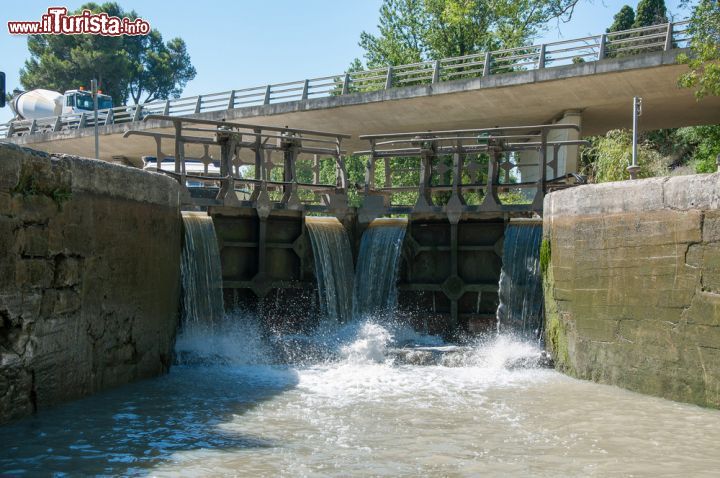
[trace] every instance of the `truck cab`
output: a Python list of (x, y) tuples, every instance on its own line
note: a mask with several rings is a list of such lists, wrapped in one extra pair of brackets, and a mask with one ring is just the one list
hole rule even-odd
[[(89, 112), (93, 111), (93, 100), (91, 92), (80, 89), (76, 90), (69, 90), (65, 92), (63, 100), (62, 114), (67, 114), (72, 113), (79, 114), (85, 112)], [(109, 109), (113, 107), (112, 100), (110, 96), (98, 93), (98, 110)]]

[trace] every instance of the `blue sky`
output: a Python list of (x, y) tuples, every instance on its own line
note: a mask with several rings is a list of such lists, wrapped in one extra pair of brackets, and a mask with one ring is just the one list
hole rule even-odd
[[(156, 1), (118, 0), (125, 10), (135, 10), (167, 39), (177, 36), (184, 38), (198, 75), (186, 88), (182, 96), (187, 96), (340, 73), (345, 69), (353, 58), (363, 56), (358, 42), (361, 31), (375, 32), (381, 0), (254, 0)], [(49, 6), (67, 6), (70, 11), (78, 8), (84, 1), (52, 2), (32, 0), (4, 2), (0, 13), (0, 70), (6, 73), (8, 91), (19, 85), (18, 73), (28, 55), (25, 37), (13, 37), (7, 33), (6, 21), (38, 20)], [(552, 23), (535, 43), (601, 33), (612, 21), (612, 16), (626, 3), (636, 3), (618, 0), (583, 0), (570, 23)], [(678, 20), (687, 16), (688, 12), (678, 9), (679, 0), (665, 0), (671, 13)], [(0, 123), (12, 118), (8, 107), (0, 110)]]

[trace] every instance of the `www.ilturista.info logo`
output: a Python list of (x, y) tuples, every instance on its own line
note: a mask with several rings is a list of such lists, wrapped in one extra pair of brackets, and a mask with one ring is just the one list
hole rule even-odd
[(66, 35), (87, 34), (107, 36), (138, 35), (145, 35), (149, 33), (151, 28), (149, 23), (141, 18), (133, 19), (126, 17), (121, 18), (103, 13), (93, 13), (89, 10), (85, 10), (79, 15), (68, 15), (67, 7), (50, 7), (42, 17), (40, 21), (7, 21), (9, 33), (13, 35), (36, 35), (40, 34), (55, 35)]

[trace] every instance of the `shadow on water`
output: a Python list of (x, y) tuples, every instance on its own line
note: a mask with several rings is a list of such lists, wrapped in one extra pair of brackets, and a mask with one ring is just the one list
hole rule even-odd
[(201, 449), (224, 450), (274, 447), (279, 445), (260, 436), (241, 435), (224, 430), (219, 425), (247, 412), (263, 402), (297, 386), (298, 374), (293, 368), (260, 365), (226, 366), (174, 366), (168, 375), (155, 379), (142, 381), (59, 406), (0, 428), (0, 475), (37, 476), (117, 475), (130, 476), (143, 475), (152, 467), (168, 459), (176, 452)]

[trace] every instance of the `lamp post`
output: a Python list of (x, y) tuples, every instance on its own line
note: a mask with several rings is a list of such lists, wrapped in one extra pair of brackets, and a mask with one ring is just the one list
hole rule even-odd
[(632, 146), (632, 163), (627, 169), (631, 179), (635, 180), (640, 169), (638, 163), (637, 153), (638, 131), (638, 119), (642, 112), (642, 98), (638, 97), (633, 97), (633, 123)]
[(91, 88), (93, 100), (94, 124), (94, 136), (95, 158), (99, 160), (99, 143), (98, 120), (98, 84), (96, 79), (91, 79)]

